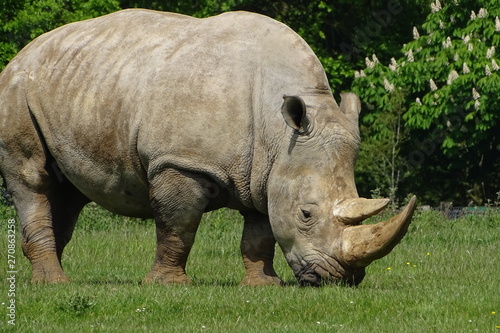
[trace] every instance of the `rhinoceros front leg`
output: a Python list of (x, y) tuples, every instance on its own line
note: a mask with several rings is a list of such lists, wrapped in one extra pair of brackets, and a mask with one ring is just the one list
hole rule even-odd
[(254, 286), (267, 285), (281, 285), (282, 282), (275, 272), (273, 266), (273, 262), (276, 242), (272, 232), (268, 217), (266, 215), (256, 212), (241, 212), (244, 217), (244, 225), (241, 243), (241, 250), (246, 271), (245, 276), (240, 285)]
[(25, 200), (16, 200), (17, 195), (14, 195), (14, 199), (19, 215), (22, 238), (22, 246), (23, 252), (30, 262), (32, 266), (32, 282), (37, 283), (56, 283), (70, 281), (62, 269), (60, 261), (57, 252), (56, 240), (53, 227), (52, 216), (50, 209), (50, 204), (48, 200), (43, 194), (29, 194), (23, 198)]
[(143, 281), (145, 283), (158, 282), (168, 284), (175, 283), (179, 284), (192, 283), (185, 270), (188, 256), (193, 244), (196, 232), (208, 201), (205, 190), (209, 182), (202, 176), (192, 173), (168, 169), (154, 176), (151, 182), (150, 195), (155, 216), (157, 239), (157, 245), (154, 263), (151, 271)]

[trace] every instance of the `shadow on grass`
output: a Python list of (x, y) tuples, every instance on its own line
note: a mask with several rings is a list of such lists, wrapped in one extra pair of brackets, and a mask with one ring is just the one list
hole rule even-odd
[(139, 280), (121, 278), (113, 277), (103, 277), (99, 278), (91, 277), (92, 278), (84, 279), (74, 279), (69, 283), (73, 283), (79, 285), (128, 285), (133, 286), (142, 285), (141, 281)]
[[(163, 286), (167, 287), (170, 285), (163, 284), (159, 282), (148, 283), (146, 284), (142, 283), (142, 280), (131, 279), (125, 278), (115, 277), (109, 276), (111, 277), (93, 277), (81, 279), (73, 279), (70, 283), (81, 285), (114, 285), (121, 286), (119, 285), (140, 286), (146, 287), (149, 286)], [(234, 281), (230, 280), (225, 280), (215, 281), (207, 279), (198, 279), (194, 278), (192, 284), (187, 284), (184, 286), (203, 287), (235, 287), (239, 286), (239, 282)]]
[[(123, 285), (136, 286), (143, 286), (145, 287), (153, 285), (154, 286), (163, 286), (167, 287), (170, 285), (165, 285), (159, 282), (153, 283), (143, 284), (141, 280), (130, 279), (113, 277), (108, 277), (94, 278), (93, 277), (86, 279), (73, 279), (70, 283), (78, 285), (108, 285), (110, 286), (115, 285), (119, 286)], [(240, 287), (240, 281), (236, 281), (228, 279), (226, 280), (220, 280), (200, 279), (194, 278), (192, 284), (187, 284), (184, 286), (201, 287)], [(285, 281), (280, 287), (297, 287), (300, 285), (295, 281)], [(249, 287), (247, 286), (241, 286), (244, 287)]]

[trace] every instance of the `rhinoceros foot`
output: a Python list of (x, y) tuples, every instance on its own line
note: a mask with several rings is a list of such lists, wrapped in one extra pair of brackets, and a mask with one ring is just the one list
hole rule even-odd
[(32, 276), (32, 283), (54, 283), (52, 284), (61, 283), (66, 283), (70, 281), (70, 280), (67, 276), (62, 270), (60, 266), (50, 267), (52, 266), (33, 265)]
[(245, 276), (239, 286), (254, 286), (277, 285), (282, 285), (283, 283), (274, 270), (273, 263), (276, 241), (275, 241), (269, 221), (268, 216), (255, 212), (241, 212), (245, 221), (243, 230), (243, 234), (241, 242), (241, 251), (246, 272)]
[(247, 274), (242, 281), (241, 280), (240, 286), (274, 286), (272, 285), (278, 286), (283, 285), (283, 282), (279, 277), (275, 276), (263, 275), (265, 274), (259, 275), (251, 275)]
[(157, 270), (152, 270), (141, 283), (146, 284), (156, 283), (168, 285), (166, 284), (192, 284), (191, 279), (183, 272), (161, 272)]

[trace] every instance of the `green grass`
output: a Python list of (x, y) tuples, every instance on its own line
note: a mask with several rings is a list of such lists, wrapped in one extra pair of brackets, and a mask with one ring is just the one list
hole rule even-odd
[[(395, 332), (500, 332), (500, 271), (500, 214), (462, 218), (450, 221), (435, 213), (417, 214), (407, 235), (391, 254), (368, 266), (366, 279), (356, 288), (329, 286), (318, 288), (298, 288), (281, 252), (277, 249), (276, 271), (288, 284), (284, 287), (238, 287), (244, 273), (239, 251), (242, 223), (237, 213), (227, 210), (213, 212), (204, 216), (187, 268), (194, 286), (141, 285), (140, 281), (148, 272), (152, 264), (155, 242), (153, 222), (117, 217), (91, 205), (84, 212), (64, 256), (63, 265), (72, 282), (64, 285), (34, 285), (30, 283), (30, 267), (20, 250), (20, 241), (17, 242), (16, 321), (15, 331), (22, 332)], [(0, 242), (1, 277), (7, 270), (7, 250), (6, 221), (16, 216), (12, 210), (0, 206), (1, 237)], [(9, 331), (7, 326), (8, 284), (3, 277), (0, 289), (0, 317), (0, 332)]]

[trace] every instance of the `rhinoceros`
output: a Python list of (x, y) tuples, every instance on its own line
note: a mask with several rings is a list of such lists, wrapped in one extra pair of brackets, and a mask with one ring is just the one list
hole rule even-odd
[(287, 26), (265, 16), (246, 12), (230, 12), (202, 19), (171, 13), (136, 9), (121, 11), (97, 18), (69, 24), (42, 35), (25, 47), (8, 65), (0, 76), (0, 170), (18, 213), (24, 253), (32, 264), (32, 281), (53, 283), (69, 281), (60, 264), (63, 250), (70, 240), (80, 210), (91, 201), (115, 213), (128, 216), (155, 219), (157, 242), (154, 264), (143, 282), (190, 283), (184, 268), (203, 213), (225, 207), (240, 211), (244, 221), (241, 250), (246, 272), (242, 285), (282, 284), (273, 267), (276, 241), (300, 284), (317, 286), (330, 281), (356, 285), (364, 278), (366, 266), (389, 253), (407, 232), (415, 206), (415, 196), (400, 214), (383, 223), (362, 225), (362, 221), (378, 213), (388, 204), (388, 200), (359, 198), (354, 180), (354, 167), (360, 143), (358, 120), (361, 104), (354, 93), (343, 93), (340, 107), (335, 101), (321, 63), (304, 40)]

